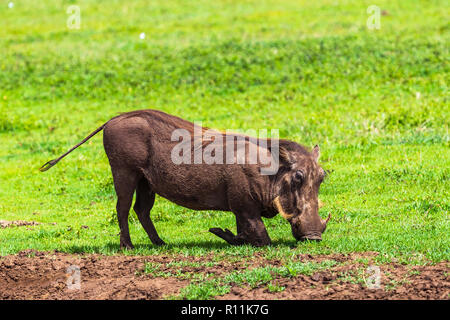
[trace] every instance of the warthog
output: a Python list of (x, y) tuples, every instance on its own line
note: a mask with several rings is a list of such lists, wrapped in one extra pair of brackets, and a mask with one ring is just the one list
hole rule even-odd
[[(320, 240), (330, 217), (322, 220), (319, 215), (318, 191), (326, 172), (318, 165), (319, 147), (315, 146), (311, 152), (297, 143), (286, 140), (265, 139), (266, 146), (256, 146), (277, 161), (278, 167), (274, 174), (261, 174), (262, 165), (260, 161), (251, 164), (238, 161), (224, 163), (179, 163), (173, 159), (175, 148), (181, 144), (178, 140), (174, 141), (173, 132), (181, 131), (190, 135), (195, 140), (201, 138), (194, 136), (198, 127), (193, 123), (157, 110), (141, 110), (122, 114), (108, 121), (63, 155), (44, 164), (40, 170), (45, 172), (68, 154), (100, 131), (104, 131), (103, 139), (105, 151), (111, 167), (115, 190), (118, 198), (116, 207), (120, 232), (120, 247), (125, 248), (133, 248), (129, 233), (128, 218), (134, 192), (137, 192), (134, 208), (139, 220), (154, 245), (163, 245), (164, 241), (159, 237), (150, 217), (150, 212), (157, 194), (179, 205), (196, 210), (213, 210), (230, 211), (235, 214), (237, 226), (237, 236), (227, 229), (213, 228), (208, 230), (233, 245), (250, 244), (256, 246), (270, 245), (271, 241), (261, 218), (270, 218), (279, 213), (290, 222), (293, 236), (298, 240)], [(218, 131), (212, 131), (216, 133), (215, 142), (227, 141), (228, 135)], [(189, 146), (188, 153), (183, 155), (183, 159), (192, 159), (196, 148)], [(251, 137), (243, 136), (247, 147), (254, 143)], [(203, 150), (209, 146), (208, 142), (202, 141), (199, 148)], [(238, 148), (236, 140), (232, 138), (233, 145), (232, 151)], [(200, 132), (206, 132), (207, 128), (200, 127)], [(221, 150), (217, 149), (213, 153)]]

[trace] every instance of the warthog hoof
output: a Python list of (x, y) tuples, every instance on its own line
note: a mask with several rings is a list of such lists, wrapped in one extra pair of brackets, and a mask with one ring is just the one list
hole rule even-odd
[(134, 247), (133, 244), (129, 243), (120, 243), (120, 247), (123, 251), (123, 249), (127, 250), (131, 250), (135, 248)]
[(158, 246), (162, 246), (167, 244), (161, 239), (159, 239), (153, 242), (154, 241), (152, 241), (154, 245)]

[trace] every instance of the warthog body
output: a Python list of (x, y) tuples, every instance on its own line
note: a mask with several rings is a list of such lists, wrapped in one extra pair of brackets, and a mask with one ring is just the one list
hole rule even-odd
[[(237, 236), (227, 229), (213, 228), (208, 230), (231, 244), (238, 245), (247, 243), (257, 246), (270, 245), (270, 239), (261, 217), (271, 218), (280, 212), (291, 224), (293, 235), (299, 240), (310, 239), (319, 240), (328, 220), (321, 220), (318, 214), (318, 192), (320, 184), (325, 174), (318, 164), (319, 150), (317, 146), (310, 152), (295, 142), (284, 140), (276, 140), (279, 147), (279, 168), (275, 174), (267, 175), (261, 174), (262, 165), (258, 163), (233, 163), (229, 164), (213, 163), (173, 163), (173, 150), (181, 142), (173, 141), (173, 131), (182, 129), (190, 134), (193, 141), (202, 137), (195, 137), (195, 125), (191, 122), (154, 110), (142, 110), (122, 114), (110, 120), (69, 151), (60, 157), (45, 164), (40, 171), (45, 171), (98, 132), (104, 130), (103, 143), (111, 167), (117, 198), (117, 212), (120, 229), (120, 247), (132, 248), (128, 225), (128, 218), (134, 193), (136, 191), (135, 212), (153, 244), (160, 245), (164, 243), (158, 235), (150, 217), (150, 212), (157, 194), (179, 205), (196, 210), (213, 210), (230, 211), (235, 214), (237, 226)], [(257, 146), (270, 155), (275, 144), (268, 138), (266, 147)], [(215, 131), (220, 139), (226, 140), (226, 134)], [(200, 148), (205, 149), (209, 143), (201, 142)], [(193, 160), (195, 151), (194, 147), (189, 149)], [(251, 144), (250, 138), (246, 137), (245, 144)], [(205, 132), (207, 128), (201, 128), (200, 132)]]

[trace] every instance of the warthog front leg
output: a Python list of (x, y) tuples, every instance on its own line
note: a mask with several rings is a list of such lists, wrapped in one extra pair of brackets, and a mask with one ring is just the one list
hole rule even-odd
[(231, 231), (227, 229), (223, 230), (220, 228), (212, 228), (208, 231), (214, 234), (223, 239), (232, 245), (237, 245), (250, 244), (254, 246), (261, 246), (270, 245), (271, 241), (269, 237), (263, 222), (260, 217), (251, 219), (240, 218), (237, 214), (237, 226), (238, 234), (234, 235)]
[(210, 228), (209, 231), (210, 232), (223, 239), (227, 242), (232, 245), (241, 245), (245, 244), (245, 243), (244, 239), (240, 238), (232, 233), (230, 230), (226, 229), (224, 230), (220, 228)]

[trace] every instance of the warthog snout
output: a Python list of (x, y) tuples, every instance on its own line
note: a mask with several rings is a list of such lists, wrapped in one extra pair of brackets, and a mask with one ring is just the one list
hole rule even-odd
[(291, 225), (292, 233), (294, 237), (297, 241), (303, 241), (307, 240), (314, 241), (322, 241), (322, 235), (326, 228), (327, 224), (331, 217), (331, 214), (325, 219), (320, 219), (318, 213), (313, 214), (309, 214), (301, 215), (295, 218), (290, 221)]

